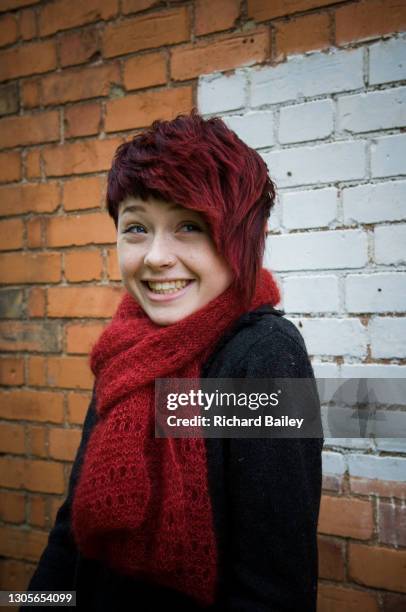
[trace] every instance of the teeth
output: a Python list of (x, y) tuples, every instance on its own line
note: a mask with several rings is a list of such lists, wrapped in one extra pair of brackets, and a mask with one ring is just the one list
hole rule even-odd
[(185, 280), (175, 280), (177, 281), (165, 282), (156, 282), (148, 281), (148, 285), (150, 289), (156, 292), (163, 293), (171, 293), (175, 292), (180, 289), (185, 287), (189, 282)]

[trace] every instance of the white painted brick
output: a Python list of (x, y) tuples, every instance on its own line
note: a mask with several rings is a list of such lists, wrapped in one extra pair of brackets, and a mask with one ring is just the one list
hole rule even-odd
[(392, 38), (369, 46), (369, 84), (377, 84), (406, 79), (406, 38)]
[(343, 475), (346, 470), (346, 460), (344, 455), (340, 453), (326, 451), (322, 451), (322, 470), (323, 474), (328, 474)]
[(277, 196), (276, 199), (274, 206), (272, 208), (269, 219), (268, 220), (268, 225), (269, 231), (276, 231), (280, 229), (281, 209), (281, 205), (280, 200)]
[(342, 195), (344, 214), (344, 220), (347, 225), (354, 222), (371, 223), (383, 221), (401, 220), (406, 217), (406, 181), (390, 181), (382, 183), (363, 185), (353, 187), (343, 188)]
[(373, 442), (369, 439), (359, 437), (347, 438), (337, 438), (325, 436), (325, 446), (345, 449), (366, 450), (374, 448)]
[(345, 280), (345, 302), (347, 311), (355, 313), (394, 312), (403, 312), (406, 308), (406, 274), (402, 273), (374, 273), (370, 274), (359, 274), (347, 276)]
[(336, 188), (330, 188), (314, 189), (302, 191), (284, 192), (280, 194), (283, 224), (286, 228), (293, 229), (301, 229), (315, 227), (324, 227), (336, 219), (337, 211), (337, 200), (338, 192)]
[[(309, 353), (313, 355), (345, 356), (364, 357), (366, 354), (367, 344), (366, 329), (358, 319), (317, 318), (301, 319), (297, 319), (286, 317), (296, 325), (303, 336)], [(301, 321), (302, 327), (298, 323)]]
[[(403, 437), (403, 449), (406, 450), (406, 413), (403, 409), (379, 411), (375, 423), (375, 434), (377, 441), (382, 440), (382, 443), (377, 442), (377, 448), (385, 449), (384, 447), (388, 448), (401, 447), (396, 441), (400, 441)], [(393, 441), (393, 444), (388, 443), (389, 439)]]
[(262, 155), (268, 166), (271, 177), (275, 180), (279, 188), (298, 186), (302, 185), (319, 184), (343, 180), (360, 179), (366, 175), (366, 166), (365, 141), (352, 141), (338, 142), (312, 146), (302, 146), (274, 151)]
[(272, 112), (268, 111), (251, 112), (241, 116), (237, 115), (225, 116), (223, 119), (230, 129), (236, 132), (237, 134), (245, 143), (254, 148), (260, 148), (272, 146), (274, 143), (273, 128), (274, 130), (274, 117)]
[(198, 87), (198, 102), (199, 112), (203, 114), (219, 113), (220, 112), (234, 110), (241, 108), (245, 105), (246, 86), (247, 80), (245, 72), (236, 71), (235, 74), (228, 76), (216, 73), (212, 75), (200, 77)]
[(401, 127), (406, 124), (406, 86), (382, 91), (372, 92), (340, 97), (337, 102), (338, 120), (338, 130), (342, 132), (361, 133), (370, 131)]
[(363, 267), (368, 262), (367, 247), (367, 237), (363, 230), (340, 230), (300, 233), (268, 236), (266, 243), (265, 258), (265, 265), (276, 271), (313, 270), (320, 270)]
[(336, 363), (332, 362), (321, 362), (316, 360), (312, 360), (312, 365), (314, 373), (316, 379), (329, 378), (335, 378), (339, 377), (339, 367)]
[(338, 278), (330, 275), (318, 276), (293, 276), (285, 278), (283, 282), (284, 308), (287, 312), (294, 313), (312, 313), (335, 312), (339, 310), (339, 301)]
[(388, 264), (398, 264), (406, 262), (406, 224), (394, 224), (396, 225), (391, 225), (375, 227), (374, 232), (375, 250), (375, 260), (377, 263)]
[(394, 364), (341, 364), (341, 374), (343, 378), (406, 378), (406, 366)]
[(289, 58), (284, 62), (275, 66), (253, 70), (251, 74), (251, 105), (255, 107), (266, 104), (272, 104), (301, 98), (357, 89), (363, 86), (363, 76), (362, 72), (363, 56), (362, 49), (333, 51), (327, 53), (318, 52), (302, 56), (296, 56)]
[(279, 139), (279, 143), (293, 143), (325, 138), (329, 136), (333, 130), (333, 120), (334, 106), (332, 100), (322, 100), (280, 108)]
[(371, 171), (373, 177), (377, 177), (394, 176), (402, 174), (406, 174), (406, 133), (373, 139), (371, 146)]
[(401, 453), (406, 453), (406, 437), (402, 438), (376, 438), (376, 447), (378, 451), (383, 451)]
[(355, 477), (361, 477), (371, 479), (377, 479), (385, 481), (397, 481), (406, 482), (406, 458), (400, 457), (379, 456), (366, 454), (354, 454), (349, 454), (347, 458), (350, 476)]
[(369, 330), (371, 342), (371, 353), (373, 358), (401, 358), (406, 357), (406, 318), (402, 317), (374, 317), (369, 324)]

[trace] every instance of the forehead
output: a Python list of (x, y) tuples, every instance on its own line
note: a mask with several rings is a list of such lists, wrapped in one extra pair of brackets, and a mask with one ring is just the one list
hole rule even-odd
[(127, 213), (128, 214), (135, 212), (143, 212), (145, 213), (152, 212), (158, 208), (170, 212), (182, 212), (186, 211), (193, 214), (200, 215), (199, 212), (192, 209), (188, 209), (180, 205), (173, 202), (169, 202), (153, 198), (149, 198), (148, 201), (144, 201), (140, 198), (128, 197), (120, 203), (118, 211), (119, 216), (122, 216)]

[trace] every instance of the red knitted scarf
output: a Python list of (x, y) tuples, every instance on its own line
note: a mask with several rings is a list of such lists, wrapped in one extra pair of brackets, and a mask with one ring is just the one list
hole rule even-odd
[[(165, 327), (154, 325), (129, 293), (125, 293), (111, 322), (103, 332), (91, 353), (91, 367), (96, 379), (96, 408), (99, 419), (89, 439), (72, 507), (72, 528), (78, 548), (87, 557), (101, 560), (116, 571), (184, 592), (206, 606), (215, 600), (217, 572), (217, 552), (208, 482), (205, 443), (203, 438), (154, 438), (154, 378), (198, 378), (202, 367), (220, 337), (243, 313), (238, 296), (231, 286), (226, 291), (199, 310), (180, 321)], [(278, 287), (268, 271), (262, 268), (250, 310), (265, 304), (277, 304), (280, 298)]]

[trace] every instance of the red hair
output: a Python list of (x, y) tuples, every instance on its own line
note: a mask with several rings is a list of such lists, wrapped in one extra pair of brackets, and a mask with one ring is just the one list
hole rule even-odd
[(117, 228), (119, 204), (129, 195), (147, 201), (150, 196), (163, 200), (173, 202), (202, 213), (210, 226), (212, 237), (219, 253), (223, 256), (233, 270), (236, 284), (241, 293), (243, 302), (248, 306), (254, 293), (265, 248), (265, 225), (275, 201), (275, 186), (269, 176), (266, 164), (259, 154), (247, 145), (217, 116), (206, 120), (193, 108), (190, 115), (179, 115), (171, 121), (154, 121), (151, 127), (118, 147), (108, 176), (107, 197), (108, 211)]

